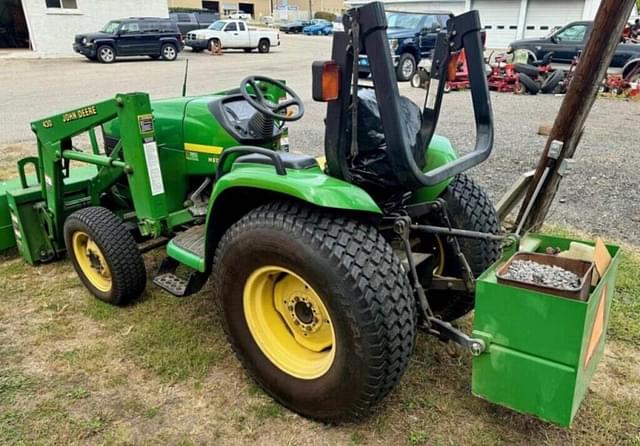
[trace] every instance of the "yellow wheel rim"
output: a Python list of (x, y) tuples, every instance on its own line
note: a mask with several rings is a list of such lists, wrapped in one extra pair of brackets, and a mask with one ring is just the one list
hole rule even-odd
[(105, 292), (111, 291), (112, 283), (111, 273), (103, 253), (98, 246), (89, 235), (82, 231), (76, 231), (72, 237), (72, 246), (74, 256), (82, 273), (93, 286), (100, 291)]
[(246, 281), (243, 294), (243, 308), (246, 321), (253, 338), (266, 357), (283, 372), (300, 379), (315, 379), (325, 374), (333, 364), (336, 346), (333, 325), (328, 312), (322, 300), (311, 286), (298, 275), (287, 269), (276, 266), (265, 266), (254, 271)]

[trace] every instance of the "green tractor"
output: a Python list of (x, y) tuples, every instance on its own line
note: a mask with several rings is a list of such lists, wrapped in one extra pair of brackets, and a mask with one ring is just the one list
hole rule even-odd
[[(115, 305), (125, 305), (144, 293), (147, 275), (142, 252), (166, 244), (166, 256), (152, 282), (178, 297), (195, 293), (210, 279), (222, 308), (227, 336), (248, 373), (274, 398), (299, 414), (324, 421), (340, 421), (366, 415), (397, 383), (410, 361), (418, 329), (457, 343), (477, 355), (486, 349), (484, 341), (468, 336), (449, 323), (474, 308), (475, 278), (498, 260), (504, 239), (496, 213), (486, 193), (463, 172), (488, 158), (493, 144), (492, 115), (485, 76), (478, 14), (474, 11), (450, 19), (447, 28), (439, 33), (431, 82), (423, 110), (399, 94), (386, 33), (386, 21), (382, 3), (370, 3), (345, 14), (345, 32), (335, 33), (331, 61), (313, 63), (313, 99), (327, 102), (325, 159), (287, 151), (285, 123), (303, 118), (304, 106), (297, 94), (282, 82), (258, 75), (245, 78), (238, 88), (203, 96), (150, 101), (146, 93), (131, 93), (31, 123), (38, 143), (38, 155), (18, 162), (19, 180), (0, 184), (0, 250), (15, 247), (31, 265), (69, 257), (82, 282), (96, 298)], [(460, 158), (447, 139), (435, 134), (450, 53), (466, 49), (476, 126), (476, 146)], [(358, 85), (357, 64), (361, 48), (366, 48), (374, 86)], [(80, 151), (73, 139), (88, 133), (92, 150)]]

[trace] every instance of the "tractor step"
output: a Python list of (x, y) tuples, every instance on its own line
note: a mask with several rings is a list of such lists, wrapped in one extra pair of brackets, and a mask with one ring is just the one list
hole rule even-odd
[(177, 247), (189, 252), (199, 257), (204, 257), (205, 245), (205, 225), (198, 225), (192, 227), (185, 231), (178, 234), (172, 239), (171, 243)]
[(205, 225), (192, 226), (187, 230), (176, 235), (167, 245), (167, 256), (173, 258), (197, 271), (204, 272), (205, 260)]
[(178, 297), (186, 297), (199, 291), (204, 285), (207, 279), (206, 275), (197, 271), (191, 271), (186, 274), (186, 278), (176, 275), (176, 271), (180, 264), (177, 260), (170, 258), (164, 258), (153, 281), (156, 285), (168, 292)]

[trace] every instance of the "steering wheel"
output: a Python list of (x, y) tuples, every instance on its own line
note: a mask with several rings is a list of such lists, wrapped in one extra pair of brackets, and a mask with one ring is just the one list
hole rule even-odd
[[(251, 106), (264, 115), (280, 121), (296, 121), (303, 117), (304, 111), (303, 102), (294, 91), (283, 83), (268, 77), (258, 75), (254, 75), (244, 78), (240, 85), (240, 90), (243, 97)], [(275, 103), (265, 98), (264, 94), (258, 86), (259, 81), (262, 85), (267, 84), (281, 89), (292, 98), (281, 103)], [(298, 110), (291, 116), (281, 112), (291, 106), (295, 106)], [(247, 86), (251, 86), (254, 94), (250, 94), (247, 90)]]

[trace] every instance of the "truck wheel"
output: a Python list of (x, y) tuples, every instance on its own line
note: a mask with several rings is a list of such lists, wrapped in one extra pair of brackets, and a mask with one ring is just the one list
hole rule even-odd
[(172, 44), (164, 44), (161, 48), (161, 56), (163, 60), (168, 61), (172, 61), (176, 60), (178, 56), (178, 52), (176, 46)]
[(132, 235), (120, 219), (110, 211), (102, 207), (87, 207), (73, 213), (66, 219), (63, 230), (66, 248), (73, 265), (82, 282), (94, 296), (101, 300), (114, 305), (123, 305), (140, 296), (146, 287), (146, 271), (142, 256)]
[(265, 39), (263, 39), (259, 41), (258, 48), (259, 53), (268, 53), (270, 50), (270, 44), (269, 40)]
[(111, 46), (107, 45), (103, 45), (98, 48), (96, 53), (96, 57), (99, 62), (107, 64), (112, 63), (116, 60), (115, 51)]
[[(495, 209), (486, 193), (470, 178), (463, 174), (457, 175), (441, 196), (446, 202), (448, 213), (453, 228), (493, 233), (500, 233), (500, 224)], [(428, 294), (428, 300), (433, 312), (446, 321), (454, 320), (466, 314), (474, 308), (474, 294), (460, 291), (432, 290)], [(465, 238), (458, 238), (459, 245), (475, 277), (477, 277), (499, 258), (501, 251), (500, 243), (495, 241)], [(436, 273), (440, 275), (454, 277), (462, 277), (463, 267), (457, 259), (452, 245), (443, 237), (438, 237), (430, 243), (435, 246), (437, 262)], [(431, 277), (432, 272), (424, 270), (426, 264), (420, 264), (418, 270), (419, 275), (425, 278)], [(426, 280), (421, 280), (423, 286), (427, 288)]]
[(416, 70), (416, 61), (414, 57), (409, 53), (405, 53), (400, 57), (398, 65), (396, 68), (396, 73), (398, 81), (409, 81)]
[(343, 421), (363, 416), (395, 386), (407, 366), (414, 347), (416, 330), (415, 303), (400, 261), (393, 253), (391, 247), (374, 227), (349, 218), (294, 203), (275, 202), (253, 210), (230, 228), (223, 237), (217, 249), (214, 268), (216, 272), (216, 295), (223, 308), (225, 330), (234, 350), (248, 372), (266, 391), (286, 407), (305, 416), (327, 422)]

